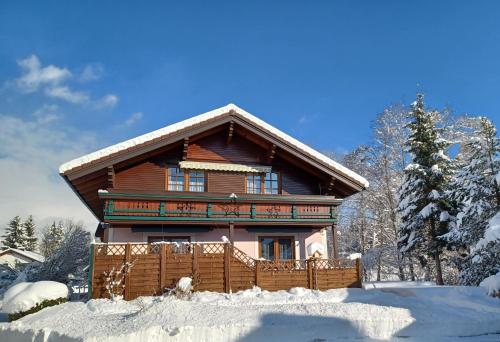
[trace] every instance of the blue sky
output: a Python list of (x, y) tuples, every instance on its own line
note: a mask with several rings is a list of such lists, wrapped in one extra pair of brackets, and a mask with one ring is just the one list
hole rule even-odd
[[(14, 196), (16, 192), (20, 202), (35, 191), (53, 191), (53, 199), (39, 196), (48, 206), (35, 215), (56, 215), (57, 196), (67, 197), (68, 208), (57, 210), (81, 218), (81, 206), (57, 179), (57, 165), (65, 160), (232, 102), (320, 150), (346, 151), (369, 140), (371, 122), (377, 113), (393, 102), (411, 103), (417, 90), (425, 92), (428, 105), (439, 108), (450, 106), (455, 112), (487, 115), (500, 125), (500, 1), (288, 1), (166, 2), (88, 1), (79, 3), (67, 1), (2, 1), (0, 5), (0, 121), (0, 174), (21, 176), (30, 168), (38, 167), (42, 178), (24, 189), (20, 179), (13, 179), (11, 193), (4, 189), (4, 195)], [(15, 203), (0, 208), (0, 220), (4, 221), (16, 211), (23, 215), (32, 209), (19, 210)], [(32, 151), (22, 157), (13, 155), (15, 149)]]

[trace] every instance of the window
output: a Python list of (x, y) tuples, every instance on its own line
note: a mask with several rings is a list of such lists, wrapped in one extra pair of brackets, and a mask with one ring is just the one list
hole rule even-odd
[(264, 193), (267, 194), (278, 194), (278, 174), (275, 172), (270, 172), (265, 174), (264, 183)]
[(177, 167), (170, 167), (168, 170), (168, 190), (171, 191), (183, 191), (184, 189), (184, 171)]
[(294, 239), (291, 237), (259, 237), (259, 251), (260, 257), (269, 260), (290, 260), (294, 259)]
[(251, 174), (250, 173), (247, 177), (247, 193), (254, 194), (260, 194), (262, 193), (261, 188), (261, 175)]
[(279, 176), (277, 172), (270, 172), (263, 174), (247, 174), (247, 193), (256, 194), (279, 194)]
[(198, 192), (203, 192), (205, 189), (205, 175), (203, 171), (189, 171), (189, 191)]
[(187, 242), (189, 243), (192, 239), (188, 236), (149, 236), (148, 239), (148, 243), (159, 242), (175, 242), (180, 243)]

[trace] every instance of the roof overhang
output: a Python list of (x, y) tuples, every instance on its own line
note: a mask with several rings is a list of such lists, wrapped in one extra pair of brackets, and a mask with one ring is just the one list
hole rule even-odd
[(306, 162), (334, 178), (346, 184), (358, 192), (369, 186), (368, 181), (364, 178), (329, 158), (323, 154), (302, 143), (233, 104), (226, 106), (191, 118), (180, 122), (92, 153), (61, 165), (59, 173), (70, 181), (137, 156), (183, 140), (192, 136), (232, 121), (262, 137), (271, 143), (286, 151), (297, 158)]

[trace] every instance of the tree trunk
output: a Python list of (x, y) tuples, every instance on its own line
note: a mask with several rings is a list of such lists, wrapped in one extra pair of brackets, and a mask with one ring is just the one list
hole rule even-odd
[(437, 250), (434, 254), (434, 257), (436, 269), (436, 281), (437, 285), (444, 285), (444, 284), (441, 265), (440, 256), (438, 251)]
[(410, 275), (410, 277), (411, 281), (415, 281), (416, 280), (415, 275), (414, 268), (413, 259), (410, 255), (408, 258), (409, 263)]
[(377, 281), (381, 281), (381, 253), (379, 253), (377, 262)]

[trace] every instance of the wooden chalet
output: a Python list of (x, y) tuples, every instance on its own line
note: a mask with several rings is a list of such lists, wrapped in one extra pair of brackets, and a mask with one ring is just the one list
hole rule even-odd
[[(96, 234), (103, 243), (148, 244), (161, 241), (191, 244), (220, 243), (224, 235), (228, 238), (232, 246), (252, 260), (285, 261), (308, 259), (322, 245), (321, 258), (338, 257), (335, 228), (336, 208), (344, 198), (363, 190), (369, 184), (364, 178), (238, 107), (231, 104), (101, 150), (63, 164), (59, 172), (68, 184), (100, 222)], [(331, 229), (334, 242), (328, 256), (326, 231)]]

